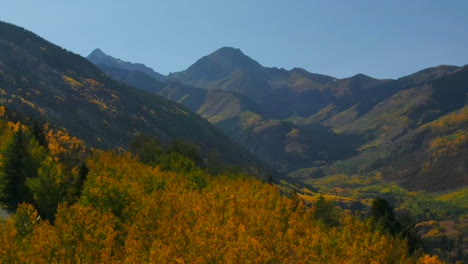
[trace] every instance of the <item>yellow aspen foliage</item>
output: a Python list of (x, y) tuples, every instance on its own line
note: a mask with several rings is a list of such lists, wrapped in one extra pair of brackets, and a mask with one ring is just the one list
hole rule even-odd
[(86, 153), (85, 145), (84, 142), (77, 138), (72, 136), (68, 133), (62, 130), (58, 129), (52, 129), (49, 124), (46, 124), (44, 128), (46, 132), (46, 138), (48, 143), (48, 147), (50, 151), (50, 154), (54, 157), (55, 161), (67, 161), (67, 159), (71, 159), (73, 157), (84, 157)]
[(24, 125), (20, 123), (22, 122), (15, 122), (17, 123), (9, 121), (7, 122), (9, 129), (13, 132), (15, 132), (19, 130), (21, 126), (22, 128), (23, 126)]
[(0, 120), (0, 149), (4, 149), (6, 145), (9, 141), (14, 132), (11, 128), (10, 130), (11, 123), (6, 121)]
[[(375, 230), (370, 223), (353, 216), (344, 217), (337, 227), (328, 227), (315, 220), (313, 211), (295, 196), (291, 198), (281, 194), (274, 186), (246, 176), (230, 174), (213, 177), (201, 170), (162, 171), (158, 168), (143, 164), (127, 153), (101, 152), (88, 161), (89, 171), (80, 200), (74, 205), (59, 204), (53, 225), (47, 221), (32, 219), (37, 216), (32, 206), (21, 206), (17, 212), (26, 224), (18, 225), (12, 220), (0, 221), (0, 237), (6, 246), (0, 249), (2, 262), (6, 263), (10, 260), (18, 259), (25, 263), (357, 263), (417, 263), (417, 256), (409, 256), (405, 240)], [(195, 176), (202, 177), (206, 183), (194, 189), (192, 184)], [(431, 263), (427, 256), (422, 256), (419, 263)]]
[(430, 126), (440, 130), (451, 130), (458, 127), (463, 124), (467, 124), (466, 123), (468, 119), (468, 106), (465, 106), (459, 110), (448, 114), (439, 118), (436, 120), (427, 124), (427, 126)]
[(437, 255), (433, 255), (425, 254), (418, 260), (418, 264), (443, 264), (444, 262), (439, 259)]
[(4, 106), (0, 106), (0, 118), (5, 118), (6, 111), (6, 107)]
[(465, 149), (468, 143), (468, 129), (460, 129), (454, 133), (447, 136), (434, 138), (430, 142), (430, 147), (431, 155), (432, 159), (436, 160), (441, 157), (450, 157), (455, 156)]
[(12, 219), (11, 218), (5, 221), (0, 218), (0, 239), (1, 243), (0, 250), (0, 263), (12, 263), (19, 262), (20, 258), (20, 247), (21, 243), (17, 241), (17, 232)]
[(65, 76), (62, 76), (63, 80), (68, 83), (71, 87), (76, 88), (81, 87), (82, 85), (81, 83), (71, 77), (67, 76), (63, 75)]
[(34, 232), (29, 245), (24, 254), (29, 263), (112, 263), (112, 250), (115, 249), (115, 235), (114, 226), (115, 218), (109, 213), (100, 213), (88, 207), (74, 205), (69, 207), (63, 204), (59, 206), (54, 225), (50, 225), (47, 221), (37, 224), (34, 228)]

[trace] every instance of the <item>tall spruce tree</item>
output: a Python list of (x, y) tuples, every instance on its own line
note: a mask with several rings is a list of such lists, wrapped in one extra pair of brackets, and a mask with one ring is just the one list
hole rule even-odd
[(37, 206), (40, 216), (50, 220), (53, 222), (57, 207), (61, 200), (63, 195), (62, 190), (62, 169), (60, 165), (55, 163), (52, 157), (48, 157), (42, 162), (41, 166), (38, 170), (38, 176), (26, 179), (26, 184), (33, 195), (34, 201)]
[(375, 198), (373, 202), (370, 215), (374, 221), (376, 223), (380, 224), (384, 230), (389, 232), (392, 234), (396, 234), (400, 232), (401, 228), (400, 223), (396, 219), (394, 213), (394, 209), (387, 200), (379, 196), (379, 197)]
[(393, 235), (397, 235), (401, 237), (406, 239), (408, 245), (409, 253), (412, 253), (421, 248), (422, 244), (421, 239), (419, 236), (416, 228), (414, 222), (409, 214), (404, 215), (398, 218), (395, 215), (393, 208), (388, 201), (383, 198), (379, 196), (373, 201), (370, 216), (375, 226), (380, 226), (384, 231), (388, 232)]
[(7, 145), (3, 153), (3, 169), (2, 173), (3, 179), (3, 201), (14, 204), (25, 200), (29, 195), (27, 194), (28, 190), (25, 185), (26, 176), (24, 172), (24, 160), (26, 149), (23, 129), (21, 125), (18, 130), (14, 134), (10, 141)]
[(78, 177), (76, 184), (76, 196), (79, 197), (80, 197), (83, 189), (84, 183), (86, 180), (87, 176), (89, 172), (89, 169), (85, 162), (82, 162), (79, 168)]
[(326, 200), (324, 196), (320, 195), (316, 202), (314, 204), (314, 218), (321, 221), (327, 226), (331, 227), (336, 226), (338, 226), (340, 222), (340, 214), (338, 210), (338, 208), (335, 202), (331, 200)]
[(37, 121), (35, 121), (33, 126), (32, 129), (32, 134), (33, 136), (39, 144), (40, 145), (46, 149), (48, 149), (48, 143), (45, 135), (43, 130), (39, 125)]

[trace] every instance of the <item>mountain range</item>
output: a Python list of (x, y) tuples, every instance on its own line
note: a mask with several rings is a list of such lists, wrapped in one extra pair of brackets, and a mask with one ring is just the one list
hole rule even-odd
[[(155, 94), (132, 87), (112, 79), (86, 59), (51, 43), (29, 31), (8, 23), (0, 22), (0, 105), (5, 106), (10, 114), (17, 120), (39, 120), (64, 129), (74, 136), (78, 137), (94, 147), (106, 149), (122, 149), (127, 147), (130, 141), (138, 135), (144, 134), (159, 138), (163, 143), (179, 138), (199, 146), (204, 156), (229, 165), (242, 167), (248, 170), (253, 167), (263, 178), (271, 170), (238, 144), (233, 142), (218, 129), (202, 118), (185, 107)], [(111, 60), (115, 65), (145, 71), (145, 77), (153, 71), (141, 65), (124, 63), (118, 60)], [(149, 79), (158, 75), (154, 72)]]
[(241, 144), (257, 157), (281, 172), (286, 173), (300, 183), (314, 185), (315, 179), (336, 175), (383, 175), (384, 179), (414, 190), (442, 191), (468, 185), (466, 156), (467, 152), (467, 119), (468, 66), (461, 67), (445, 65), (429, 68), (395, 80), (374, 78), (361, 74), (342, 79), (330, 76), (312, 73), (300, 68), (289, 70), (265, 67), (235, 48), (224, 47), (200, 59), (183, 71), (156, 78), (136, 68), (128, 68), (133, 64), (116, 59), (98, 50), (93, 51), (88, 58), (112, 78), (138, 88), (155, 93), (184, 105), (220, 128), (232, 139)]
[(18, 120), (36, 119), (60, 127), (79, 137), (92, 146), (100, 148), (126, 148), (134, 137), (141, 134), (155, 135), (164, 143), (179, 137), (199, 146), (204, 156), (252, 171), (258, 171), (264, 177), (279, 176), (269, 166), (288, 176), (284, 179), (312, 189), (336, 176), (377, 177), (411, 190), (442, 191), (463, 187), (468, 184), (467, 161), (467, 120), (468, 66), (461, 67), (445, 65), (429, 68), (395, 80), (374, 78), (361, 74), (342, 79), (309, 72), (298, 67), (290, 70), (265, 67), (236, 48), (224, 47), (198, 60), (186, 70), (165, 76), (142, 64), (122, 61), (96, 49), (86, 59), (51, 43), (29, 31), (5, 22), (0, 22), (0, 104), (7, 107), (8, 112)]
[[(306, 255), (315, 260), (338, 253), (337, 262), (350, 257), (360, 262), (363, 258), (389, 252), (382, 260), (401, 261), (422, 241), (427, 253), (436, 254), (450, 262), (466, 260), (468, 240), (466, 235), (468, 199), (468, 66), (461, 67), (445, 65), (430, 68), (393, 80), (383, 80), (360, 74), (341, 79), (296, 68), (289, 70), (265, 67), (236, 48), (224, 47), (200, 59), (186, 70), (165, 76), (142, 64), (122, 61), (96, 49), (86, 59), (49, 42), (29, 31), (0, 21), (0, 214), (10, 219), (0, 221), (0, 235), (8, 249), (0, 257), (9, 263), (21, 259), (48, 262), (52, 259), (84, 258), (83, 252), (102, 260), (140, 262), (154, 255), (161, 261), (161, 253), (169, 253), (167, 260), (180, 260), (183, 253), (189, 263), (196, 256), (207, 256), (201, 262), (222, 262), (229, 255), (236, 257), (250, 242), (252, 252), (233, 261), (242, 262), (261, 252), (257, 262), (267, 259), (259, 248), (267, 249), (272, 261), (304, 259)], [(362, 246), (356, 243), (356, 229), (367, 246), (377, 238), (385, 249), (392, 245), (403, 246), (401, 251), (375, 249), (377, 254), (362, 253)], [(304, 252), (304, 245), (296, 245), (297, 238), (308, 244), (318, 241), (318, 251)], [(85, 230), (91, 222), (89, 236), (76, 240), (71, 234)], [(101, 232), (96, 232), (100, 220), (106, 222)], [(323, 252), (323, 241), (329, 241), (327, 254)], [(423, 258), (432, 263), (436, 258), (425, 254)], [(173, 249), (165, 247), (153, 254), (162, 245), (175, 245)], [(107, 247), (97, 246), (96, 241), (106, 242)], [(5, 206), (16, 213), (2, 211)], [(225, 248), (236, 250), (226, 255)], [(309, 237), (303, 236), (308, 227)]]

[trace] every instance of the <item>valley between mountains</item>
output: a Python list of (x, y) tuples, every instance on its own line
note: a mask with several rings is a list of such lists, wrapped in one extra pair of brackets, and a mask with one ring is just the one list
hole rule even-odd
[(468, 66), (462, 67), (443, 65), (422, 70), (411, 75), (394, 80), (380, 80), (361, 74), (343, 79), (308, 72), (299, 68), (289, 70), (265, 67), (235, 48), (224, 47), (198, 60), (186, 70), (164, 76), (141, 64), (135, 64), (114, 58), (96, 48), (87, 58), (114, 79), (164, 97), (182, 104), (203, 117), (218, 127), (233, 140), (241, 144), (261, 160), (299, 183), (313, 186), (329, 177), (343, 178), (359, 175), (395, 183), (410, 190), (443, 191), (468, 185), (467, 168), (467, 119)]

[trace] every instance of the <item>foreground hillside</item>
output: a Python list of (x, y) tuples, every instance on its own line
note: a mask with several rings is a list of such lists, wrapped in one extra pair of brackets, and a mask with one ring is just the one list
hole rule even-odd
[[(233, 172), (225, 172), (214, 177), (196, 163), (197, 159), (183, 151), (169, 152), (146, 160), (147, 164), (141, 162), (150, 149), (156, 148), (151, 143), (137, 157), (128, 153), (106, 152), (95, 150), (72, 151), (79, 141), (63, 132), (26, 126), (22, 124), (0, 120), (0, 177), (1, 201), (22, 202), (8, 220), (0, 219), (0, 263), (417, 263), (440, 263), (436, 257), (422, 254), (409, 248), (407, 242), (376, 224), (379, 214), (365, 221), (356, 216), (342, 216), (330, 202), (317, 203), (314, 209), (307, 207), (295, 196), (289, 198), (281, 194), (273, 185)], [(383, 207), (384, 212), (394, 214), (387, 207)], [(157, 160), (156, 165), (147, 165)]]
[(67, 129), (72, 135), (80, 137), (92, 146), (103, 148), (126, 148), (133, 137), (140, 134), (147, 134), (157, 137), (164, 142), (168, 142), (175, 138), (181, 138), (200, 146), (205, 157), (209, 156), (232, 165), (258, 169), (261, 176), (266, 174), (264, 166), (240, 146), (234, 143), (219, 130), (205, 120), (184, 107), (161, 97), (112, 80), (87, 60), (50, 43), (34, 34), (19, 27), (0, 21), (0, 105), (6, 106), (10, 113), (18, 120), (32, 117), (38, 120), (46, 120), (53, 125)]

